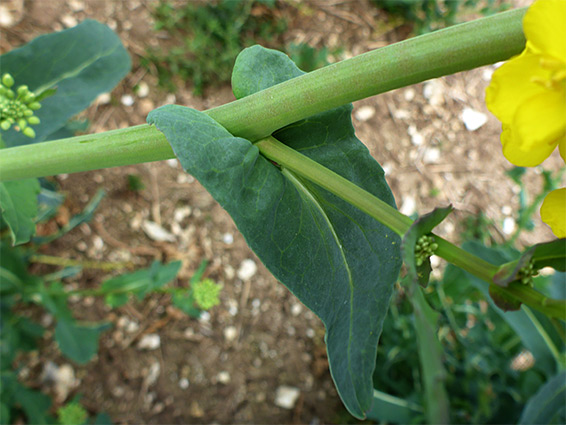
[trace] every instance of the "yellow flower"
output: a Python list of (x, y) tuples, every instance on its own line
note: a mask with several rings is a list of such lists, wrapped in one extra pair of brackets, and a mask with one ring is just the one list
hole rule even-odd
[(504, 155), (512, 163), (518, 166), (536, 166), (545, 160), (558, 145), (562, 157), (566, 162), (566, 0), (538, 0), (528, 10), (523, 21), (523, 28), (527, 41), (526, 49), (519, 55), (503, 65), (494, 73), (491, 84), (486, 91), (486, 103), (489, 109), (502, 123), (503, 130), (501, 137)]
[(545, 199), (540, 210), (541, 217), (544, 222), (550, 226), (555, 235), (559, 238), (566, 238), (566, 187), (552, 191)]

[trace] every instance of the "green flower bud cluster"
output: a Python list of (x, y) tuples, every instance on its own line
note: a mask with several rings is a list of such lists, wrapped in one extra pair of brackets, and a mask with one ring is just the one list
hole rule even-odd
[(212, 279), (205, 279), (198, 282), (193, 285), (193, 292), (195, 301), (200, 309), (207, 310), (219, 304), (220, 304), (219, 295), (223, 285), (215, 283)]
[(415, 261), (417, 266), (421, 266), (431, 255), (433, 255), (438, 247), (438, 244), (436, 244), (433, 236), (426, 235), (422, 235), (417, 241), (415, 248)]
[(39, 118), (34, 115), (34, 111), (39, 109), (41, 105), (36, 99), (35, 94), (25, 85), (21, 85), (15, 91), (11, 88), (14, 86), (14, 78), (9, 74), (5, 72), (0, 81), (0, 128), (5, 131), (9, 130), (13, 125), (26, 136), (31, 138), (35, 137), (35, 131), (29, 126), (40, 124)]
[(522, 284), (532, 287), (534, 286), (533, 277), (538, 274), (538, 270), (536, 270), (534, 266), (534, 262), (532, 260), (520, 269), (518, 273), (518, 278)]

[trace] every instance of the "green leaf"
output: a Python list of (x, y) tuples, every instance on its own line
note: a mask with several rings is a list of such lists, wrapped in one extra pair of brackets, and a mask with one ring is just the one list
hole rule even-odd
[(415, 246), (420, 237), (428, 234), (453, 211), (453, 206), (442, 208), (437, 208), (431, 212), (420, 217), (415, 220), (403, 238), (402, 247), (403, 259), (406, 266), (408, 275), (413, 281), (418, 282), (423, 288), (427, 286), (431, 270), (430, 258), (428, 258), (420, 265), (416, 264)]
[(416, 332), (423, 387), (426, 404), (425, 412), (429, 423), (441, 424), (450, 422), (449, 412), (450, 408), (445, 383), (448, 375), (443, 363), (443, 348), (437, 336), (438, 322), (441, 315), (432, 309), (424, 297), (421, 289), (413, 280), (411, 284), (411, 301), (414, 311), (414, 324)]
[(99, 189), (80, 214), (75, 215), (57, 232), (51, 235), (40, 237), (34, 237), (33, 242), (37, 244), (43, 244), (48, 243), (62, 236), (81, 224), (91, 221), (95, 210), (98, 206), (105, 195), (105, 190)]
[(27, 417), (27, 423), (32, 424), (45, 424), (53, 422), (48, 415), (48, 411), (51, 405), (51, 401), (50, 397), (38, 391), (29, 389), (16, 382), (14, 394), (14, 401), (21, 406)]
[(79, 325), (72, 321), (68, 320), (59, 320), (55, 330), (55, 338), (63, 354), (79, 364), (86, 364), (97, 352), (100, 333), (112, 326), (109, 324), (102, 324), (91, 326), (87, 326)]
[(406, 423), (410, 423), (415, 416), (424, 414), (422, 407), (411, 402), (376, 390), (374, 390), (374, 396), (372, 409), (367, 413), (367, 418), (382, 423), (398, 423), (402, 424)]
[[(340, 395), (349, 411), (358, 418), (363, 418), (371, 407), (373, 396), (372, 373), (374, 369), (378, 341), (391, 296), (400, 268), (400, 240), (394, 233), (356, 208), (317, 186), (266, 160), (252, 143), (232, 135), (207, 115), (181, 106), (170, 105), (150, 112), (147, 120), (164, 133), (184, 168), (198, 179), (219, 203), (229, 212), (250, 246), (269, 270), (307, 306), (321, 318), (327, 329), (326, 340), (330, 369)], [(276, 132), (274, 137), (348, 179), (392, 205), (394, 201), (381, 168), (354, 134), (350, 118), (352, 107), (348, 105), (306, 119)], [(232, 81), (235, 95), (241, 97), (302, 74), (283, 53), (256, 46), (243, 51), (237, 59)]]
[(112, 425), (113, 423), (110, 417), (107, 413), (99, 413), (95, 418), (93, 422), (93, 425)]
[(566, 372), (562, 372), (545, 383), (534, 396), (529, 399), (522, 413), (519, 424), (563, 424), (566, 417)]
[(180, 289), (173, 292), (172, 299), (173, 305), (191, 317), (199, 318), (202, 311), (195, 306), (195, 300), (191, 289)]
[(69, 119), (89, 106), (99, 94), (110, 91), (130, 71), (131, 61), (118, 36), (106, 26), (93, 20), (86, 20), (75, 27), (59, 32), (40, 36), (23, 46), (1, 56), (2, 72), (9, 72), (13, 77), (17, 86), (25, 84), (34, 92), (39, 94), (45, 90), (56, 87), (56, 93), (41, 101), (42, 107), (34, 113), (42, 120), (39, 125), (33, 126), (37, 137), (30, 139), (12, 129), (5, 133), (4, 139), (8, 147), (39, 142), (65, 125)]
[(532, 262), (534, 270), (538, 270), (544, 267), (550, 267), (562, 272), (566, 271), (566, 239), (558, 239), (544, 243), (540, 243), (532, 246), (525, 250), (519, 259), (502, 265), (500, 269), (494, 277), (494, 282), (500, 286), (507, 287), (513, 281), (521, 278), (520, 273), (523, 268)]
[(106, 280), (101, 286), (101, 290), (106, 296), (105, 300), (107, 304), (113, 307), (121, 306), (127, 302), (130, 294), (135, 294), (140, 301), (150, 292), (165, 285), (173, 280), (176, 276), (181, 266), (181, 261), (177, 261), (166, 264), (162, 264), (158, 261), (154, 261), (149, 268), (136, 271), (132, 273), (120, 275)]
[(38, 211), (38, 195), (40, 192), (40, 186), (37, 179), (27, 179), (23, 180), (11, 181), (0, 183), (0, 210), (2, 213), (2, 217), (10, 229), (13, 244), (16, 245), (28, 242), (35, 232), (35, 221)]

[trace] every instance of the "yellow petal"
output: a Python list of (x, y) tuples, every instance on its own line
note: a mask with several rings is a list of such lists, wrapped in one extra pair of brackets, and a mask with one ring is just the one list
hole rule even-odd
[(543, 86), (532, 81), (533, 77), (545, 80), (549, 79), (550, 71), (540, 68), (540, 56), (531, 53), (525, 52), (502, 65), (494, 72), (491, 83), (486, 90), (486, 104), (488, 108), (502, 123), (507, 124), (511, 123), (520, 105), (538, 94), (542, 93), (546, 90)]
[(525, 35), (529, 43), (529, 48), (536, 52), (553, 56), (556, 59), (566, 62), (566, 0), (537, 0), (529, 9), (526, 14), (523, 21), (523, 27)]
[(542, 220), (548, 225), (550, 226), (554, 234), (559, 238), (566, 238), (566, 188), (562, 188), (553, 191), (547, 195), (541, 207), (540, 212)]
[(503, 146), (503, 153), (510, 162), (518, 166), (529, 167), (538, 165), (548, 157), (566, 134), (566, 95), (559, 91), (546, 91), (529, 99), (521, 104), (516, 113), (511, 124), (504, 124), (501, 139)]

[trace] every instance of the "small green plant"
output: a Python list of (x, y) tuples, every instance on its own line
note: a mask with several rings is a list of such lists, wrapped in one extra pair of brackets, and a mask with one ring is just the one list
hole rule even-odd
[(398, 15), (408, 22), (413, 24), (415, 33), (422, 34), (449, 26), (457, 23), (458, 14), (467, 9), (477, 11), (483, 15), (487, 16), (507, 9), (510, 6), (503, 4), (497, 7), (497, 0), (372, 0), (375, 5), (391, 14)]
[(297, 67), (306, 72), (310, 72), (329, 64), (328, 57), (331, 54), (336, 55), (340, 53), (341, 49), (335, 49), (331, 52), (325, 47), (318, 49), (305, 43), (292, 43), (287, 46), (286, 51), (291, 59), (297, 66)]
[(142, 60), (142, 64), (157, 73), (159, 84), (170, 90), (175, 90), (176, 78), (191, 82), (195, 93), (200, 95), (207, 85), (230, 81), (231, 71), (236, 57), (242, 49), (262, 39), (265, 44), (278, 38), (286, 28), (286, 20), (278, 19), (273, 11), (276, 6), (276, 1), (238, 0), (222, 0), (215, 2), (183, 2), (178, 6), (170, 0), (161, 0), (152, 12), (155, 22), (155, 30), (169, 33), (171, 45), (166, 47), (148, 48), (146, 56)]
[(87, 421), (88, 417), (88, 413), (78, 402), (72, 401), (74, 402), (69, 403), (62, 407), (57, 410), (58, 418), (58, 422), (62, 425), (83, 425)]

